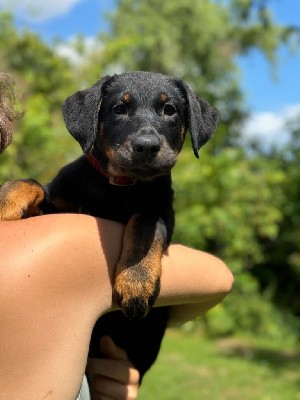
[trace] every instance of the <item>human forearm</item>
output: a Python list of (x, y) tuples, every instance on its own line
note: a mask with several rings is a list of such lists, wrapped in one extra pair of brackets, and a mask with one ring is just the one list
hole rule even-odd
[(221, 301), (231, 290), (233, 283), (233, 275), (223, 261), (216, 257), (208, 253), (177, 244), (174, 244), (169, 247), (167, 254), (163, 257), (163, 271), (161, 285), (161, 291), (155, 306), (173, 305), (172, 322), (183, 322), (193, 319), (197, 316), (202, 315), (211, 308)]
[[(6, 249), (13, 245), (14, 251), (8, 252), (11, 256), (9, 272), (13, 272), (13, 265), (16, 264), (18, 282), (22, 273), (27, 274), (24, 266), (33, 264), (36, 271), (48, 282), (48, 275), (51, 275), (51, 280), (56, 291), (55, 296), (67, 293), (72, 301), (73, 297), (78, 299), (78, 291), (82, 294), (88, 293), (95, 298), (97, 317), (99, 312), (99, 287), (101, 287), (101, 311), (118, 308), (115, 303), (111, 303), (111, 292), (115, 265), (120, 252), (123, 229), (121, 225), (105, 220), (98, 220), (88, 216), (67, 214), (69, 215), (51, 215), (30, 219), (25, 221), (5, 222), (0, 225), (5, 233), (2, 238), (2, 260), (8, 257)], [(220, 301), (231, 289), (233, 282), (232, 274), (224, 263), (219, 259), (208, 253), (177, 244), (171, 244), (167, 252), (162, 259), (163, 269), (160, 294), (155, 306), (171, 305), (183, 310), (188, 314), (188, 304), (191, 310), (206, 310)], [(19, 249), (22, 253), (23, 265), (21, 271), (17, 256), (13, 258), (13, 254), (18, 254)], [(66, 264), (72, 268), (62, 268)], [(57, 276), (60, 281), (55, 284)], [(62, 280), (62, 270), (65, 276)], [(8, 281), (13, 283), (13, 278)]]
[(234, 279), (232, 273), (223, 261), (216, 257), (208, 253), (177, 244), (171, 244), (168, 249), (162, 260), (162, 269), (161, 288), (159, 296), (155, 304), (156, 307), (165, 306), (172, 306), (171, 323), (186, 322), (206, 313), (210, 309), (223, 300), (223, 299), (231, 290)]

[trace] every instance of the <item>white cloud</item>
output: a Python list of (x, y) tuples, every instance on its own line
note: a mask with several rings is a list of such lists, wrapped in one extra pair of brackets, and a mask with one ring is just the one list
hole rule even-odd
[(80, 46), (82, 50), (80, 53), (77, 49), (77, 44), (78, 38), (74, 36), (63, 42), (55, 46), (55, 50), (57, 54), (68, 59), (71, 63), (75, 64), (79, 64), (90, 54), (95, 51), (102, 51), (102, 45), (100, 41), (95, 37), (84, 37), (80, 38)]
[(80, 55), (79, 54), (71, 43), (65, 42), (64, 43), (58, 44), (55, 48), (56, 53), (62, 57), (64, 57), (68, 59), (71, 63), (76, 64), (80, 63), (81, 59)]
[(286, 106), (277, 112), (266, 111), (252, 114), (246, 121), (244, 125), (242, 134), (243, 138), (243, 141), (248, 142), (254, 140), (260, 143), (264, 146), (274, 145), (279, 146), (284, 145), (288, 140), (290, 136), (290, 132), (287, 128), (287, 124), (296, 118), (300, 118), (300, 104), (295, 104), (293, 105)]
[(65, 14), (69, 12), (74, 6), (84, 0), (52, 0), (48, 1), (38, 0), (0, 0), (0, 7), (10, 11), (22, 18), (29, 21), (39, 22), (43, 22)]

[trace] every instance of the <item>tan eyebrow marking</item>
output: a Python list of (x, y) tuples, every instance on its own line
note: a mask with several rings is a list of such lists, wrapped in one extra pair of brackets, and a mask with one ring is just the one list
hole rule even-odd
[(131, 100), (131, 94), (129, 92), (125, 92), (122, 96), (122, 99), (124, 103), (129, 103)]
[(163, 91), (160, 95), (160, 100), (162, 103), (166, 103), (167, 102), (169, 98), (167, 94), (164, 92)]

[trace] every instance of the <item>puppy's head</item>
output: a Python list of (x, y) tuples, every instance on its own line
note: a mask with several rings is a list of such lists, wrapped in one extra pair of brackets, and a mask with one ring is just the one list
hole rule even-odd
[(93, 151), (94, 155), (100, 157), (111, 176), (129, 176), (136, 179), (147, 180), (168, 173), (175, 164), (179, 153), (182, 147), (187, 129), (190, 131), (194, 153), (198, 158), (198, 151), (209, 139), (217, 126), (218, 114), (206, 101), (196, 96), (188, 86), (182, 81), (156, 73), (144, 72), (134, 72), (111, 76), (105, 76), (90, 88), (76, 93), (68, 98), (63, 105), (63, 112), (66, 125), (69, 131), (80, 144), (85, 153)]

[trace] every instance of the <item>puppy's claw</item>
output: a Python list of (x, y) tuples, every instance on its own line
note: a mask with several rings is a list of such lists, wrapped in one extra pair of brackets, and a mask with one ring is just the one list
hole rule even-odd
[(144, 299), (135, 297), (137, 298), (132, 298), (127, 301), (126, 304), (121, 301), (117, 301), (122, 310), (124, 314), (129, 320), (136, 321), (142, 320), (147, 314), (149, 312), (150, 308), (146, 301)]
[(153, 305), (159, 293), (160, 287), (160, 280), (158, 277), (153, 284), (148, 282), (144, 285), (139, 282), (130, 281), (126, 281), (123, 276), (119, 276), (115, 284), (113, 291), (114, 298), (125, 315), (129, 320), (141, 320), (146, 316)]

